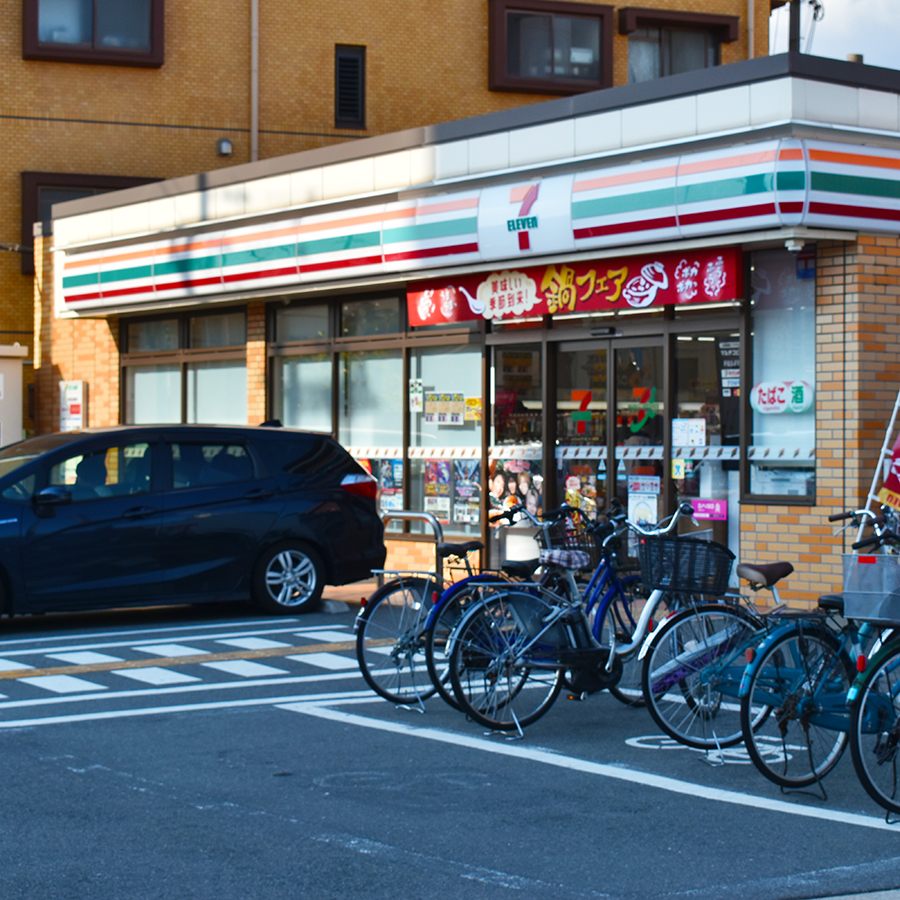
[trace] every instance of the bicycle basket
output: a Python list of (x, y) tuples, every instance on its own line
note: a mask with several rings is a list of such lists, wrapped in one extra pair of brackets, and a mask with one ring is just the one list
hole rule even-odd
[(645, 590), (679, 591), (706, 594), (722, 594), (727, 588), (735, 555), (724, 546), (713, 542), (687, 538), (641, 538), (638, 547), (638, 555), (643, 585)]
[(900, 557), (891, 554), (863, 555), (843, 554), (843, 581), (844, 615), (849, 618), (893, 625), (900, 625)]
[(585, 528), (580, 517), (578, 519), (570, 518), (563, 519), (555, 523), (548, 529), (539, 533), (538, 537), (541, 549), (577, 550), (585, 552), (590, 556), (590, 563), (583, 568), (593, 570), (599, 563), (601, 555), (600, 547), (594, 535)]

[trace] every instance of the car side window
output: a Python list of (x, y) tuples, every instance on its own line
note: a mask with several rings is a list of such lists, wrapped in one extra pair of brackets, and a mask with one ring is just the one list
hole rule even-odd
[(34, 493), (36, 481), (36, 475), (33, 473), (10, 485), (3, 490), (2, 495), (5, 500), (16, 501), (29, 501)]
[(135, 443), (105, 448), (88, 454), (72, 456), (51, 467), (48, 484), (64, 486), (70, 489), (73, 501), (77, 501), (144, 493), (149, 492), (151, 479), (151, 447), (146, 443)]
[(245, 446), (238, 444), (220, 444), (181, 442), (171, 444), (173, 479), (173, 488), (177, 489), (245, 481), (255, 478), (255, 470), (252, 459)]

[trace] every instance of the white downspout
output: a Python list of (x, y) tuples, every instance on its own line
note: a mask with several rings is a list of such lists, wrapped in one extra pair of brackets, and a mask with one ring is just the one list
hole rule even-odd
[(259, 15), (258, 0), (251, 0), (251, 32), (250, 36), (251, 46), (250, 99), (250, 161), (257, 161), (259, 154)]
[(750, 59), (754, 58), (754, 54), (755, 48), (754, 44), (755, 34), (755, 19), (754, 0), (747, 0), (747, 58)]

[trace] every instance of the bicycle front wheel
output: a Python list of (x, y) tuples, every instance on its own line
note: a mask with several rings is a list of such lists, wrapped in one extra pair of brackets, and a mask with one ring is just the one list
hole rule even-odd
[(467, 612), (450, 640), (449, 661), (450, 678), (457, 704), (468, 717), (487, 728), (500, 731), (519, 730), (537, 720), (552, 706), (562, 688), (563, 674), (557, 663), (558, 646), (546, 636), (539, 636), (542, 625), (541, 619), (548, 609), (538, 598), (522, 593), (502, 593), (476, 605)]
[(859, 781), (872, 799), (889, 812), (900, 813), (900, 759), (897, 754), (900, 750), (900, 644), (897, 644), (864, 678), (856, 701), (851, 706), (850, 740), (852, 761)]
[(758, 618), (741, 607), (714, 602), (682, 610), (656, 629), (643, 663), (642, 678), (644, 697), (653, 718), (664, 732), (686, 746), (711, 750), (735, 745), (743, 739), (738, 692), (745, 664), (744, 653), (747, 646), (755, 646), (763, 626)]
[(371, 688), (382, 697), (394, 703), (403, 704), (427, 699), (436, 692), (425, 665), (423, 631), (435, 584), (427, 578), (395, 579), (381, 587), (369, 598), (357, 624), (356, 653), (362, 675)]
[(741, 704), (741, 718), (745, 744), (751, 759), (765, 777), (784, 788), (799, 788), (813, 784), (825, 776), (839, 761), (847, 743), (849, 722), (846, 699), (852, 679), (852, 667), (848, 656), (841, 649), (839, 641), (827, 631), (805, 629), (801, 626), (777, 639), (757, 662)]

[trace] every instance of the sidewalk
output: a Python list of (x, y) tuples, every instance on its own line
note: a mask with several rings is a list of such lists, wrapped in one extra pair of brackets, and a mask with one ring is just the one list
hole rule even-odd
[(323, 592), (323, 601), (337, 601), (349, 605), (354, 612), (361, 606), (363, 601), (369, 597), (377, 588), (377, 582), (373, 579), (340, 586), (326, 586)]

